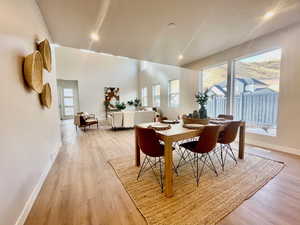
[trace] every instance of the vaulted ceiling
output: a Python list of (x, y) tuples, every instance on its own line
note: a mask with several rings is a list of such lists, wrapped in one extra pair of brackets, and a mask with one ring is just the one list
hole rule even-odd
[[(164, 0), (37, 0), (54, 42), (64, 46), (101, 52), (167, 64), (180, 65), (202, 58), (226, 49), (300, 21), (300, 0), (294, 0)], [(92, 41), (89, 35), (93, 32), (99, 33), (99, 41)], [(274, 17), (265, 20), (264, 15), (269, 11), (275, 12)], [(179, 54), (183, 54), (183, 59), (178, 59)], [(175, 26), (168, 26), (169, 23), (175, 23)]]

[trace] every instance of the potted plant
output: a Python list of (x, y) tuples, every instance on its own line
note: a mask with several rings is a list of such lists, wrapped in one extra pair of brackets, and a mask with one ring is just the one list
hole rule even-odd
[(207, 90), (203, 93), (199, 92), (195, 95), (196, 101), (200, 106), (199, 113), (200, 119), (206, 119), (207, 117), (207, 111), (206, 107), (209, 96), (207, 94), (208, 90)]
[(117, 102), (116, 104), (116, 108), (121, 111), (122, 110), (126, 109), (126, 106), (124, 102), (119, 103), (121, 102)]
[(135, 100), (131, 100), (127, 101), (128, 106), (134, 106), (136, 110), (141, 106), (141, 100), (137, 98), (133, 99)]
[(134, 105), (134, 101), (132, 100), (130, 100), (126, 103), (130, 106), (133, 106)]
[(133, 104), (137, 110), (140, 106), (141, 108), (141, 100), (137, 98), (135, 98), (133, 102)]

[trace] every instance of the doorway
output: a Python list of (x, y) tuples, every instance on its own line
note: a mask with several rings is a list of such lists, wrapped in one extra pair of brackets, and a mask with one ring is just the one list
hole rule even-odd
[(66, 120), (74, 118), (74, 116), (78, 111), (79, 113), (80, 106), (79, 108), (78, 88), (78, 81), (74, 80), (64, 80), (58, 79), (57, 82), (58, 89), (59, 101), (60, 116), (61, 120)]

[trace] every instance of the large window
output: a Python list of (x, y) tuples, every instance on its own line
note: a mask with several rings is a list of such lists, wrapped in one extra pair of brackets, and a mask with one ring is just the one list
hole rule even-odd
[(222, 64), (204, 69), (202, 73), (202, 90), (203, 92), (207, 90), (210, 97), (208, 101), (207, 108), (208, 116), (211, 117), (216, 117), (220, 114), (225, 114), (226, 110), (227, 98), (227, 63), (223, 64)]
[(250, 56), (237, 59), (233, 59), (224, 64), (218, 65), (203, 69), (200, 81), (200, 90), (205, 91), (207, 90), (210, 97), (207, 105), (208, 117), (216, 117), (220, 114), (233, 114), (235, 120), (242, 120), (246, 121), (247, 127), (247, 132), (252, 132), (260, 134), (275, 136), (277, 127), (278, 101), (280, 78), (281, 49), (275, 49)]
[(278, 49), (270, 51), (234, 61), (234, 68), (235, 73), (234, 84), (234, 111), (233, 111), (235, 119), (241, 120), (245, 120), (247, 125), (247, 131), (261, 134), (276, 135), (278, 104), (278, 100), (280, 77), (281, 49)]
[(148, 100), (147, 87), (143, 87), (145, 88), (142, 88), (141, 92), (141, 96), (142, 106), (147, 106), (148, 104)]
[(160, 86), (158, 83), (157, 85), (153, 85), (152, 88), (153, 106), (156, 107), (160, 107)]
[(168, 92), (168, 97), (169, 107), (177, 107), (179, 106), (180, 92), (180, 84), (179, 80), (171, 80), (169, 81)]

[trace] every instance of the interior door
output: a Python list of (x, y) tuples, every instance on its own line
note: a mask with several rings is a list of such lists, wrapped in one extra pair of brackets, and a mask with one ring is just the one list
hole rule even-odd
[(79, 111), (78, 96), (78, 83), (77, 81), (69, 80), (57, 80), (58, 86), (59, 95), (60, 103), (59, 105), (61, 118), (63, 120), (72, 119), (77, 112)]

